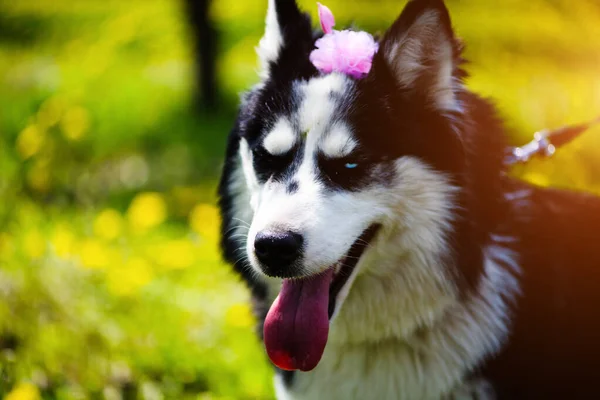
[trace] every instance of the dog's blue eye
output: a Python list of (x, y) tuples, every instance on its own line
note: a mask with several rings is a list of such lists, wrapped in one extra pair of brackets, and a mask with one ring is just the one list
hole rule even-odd
[(349, 169), (353, 169), (358, 167), (358, 164), (356, 163), (346, 163), (345, 166), (345, 168)]

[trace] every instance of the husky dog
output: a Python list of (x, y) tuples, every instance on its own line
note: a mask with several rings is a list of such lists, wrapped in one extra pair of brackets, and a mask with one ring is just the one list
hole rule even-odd
[(243, 96), (236, 124), (230, 135), (219, 193), (222, 216), (222, 246), (224, 255), (248, 284), (260, 323), (259, 333), (276, 368), (275, 386), (278, 399), (476, 399), (591, 398), (600, 379), (600, 248), (595, 239), (600, 229), (600, 200), (590, 195), (536, 187), (508, 178), (503, 161), (507, 147), (505, 132), (492, 104), (465, 89), (460, 44), (453, 31), (443, 0), (412, 0), (380, 40), (369, 73), (361, 80), (342, 73), (320, 73), (309, 59), (319, 36), (293, 0), (269, 0), (265, 33), (259, 45), (262, 81)]

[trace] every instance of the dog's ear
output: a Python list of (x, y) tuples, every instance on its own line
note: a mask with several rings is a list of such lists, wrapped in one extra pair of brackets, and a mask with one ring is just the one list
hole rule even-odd
[(261, 76), (265, 79), (269, 77), (276, 63), (283, 61), (290, 62), (292, 58), (296, 58), (305, 57), (308, 62), (308, 55), (312, 49), (313, 45), (311, 24), (310, 19), (307, 15), (301, 12), (295, 0), (268, 0), (268, 6), (265, 31), (264, 35), (260, 41), (257, 50), (261, 63)]
[(379, 53), (375, 60), (376, 63), (384, 63), (399, 86), (404, 89), (420, 91), (438, 108), (442, 110), (457, 110), (456, 91), (461, 83), (457, 77), (460, 54), (460, 43), (454, 36), (449, 15), (443, 0), (410, 0), (400, 16), (386, 33), (381, 41)]

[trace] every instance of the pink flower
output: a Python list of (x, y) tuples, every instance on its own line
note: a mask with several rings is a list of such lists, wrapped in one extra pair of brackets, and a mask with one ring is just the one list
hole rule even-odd
[(325, 35), (316, 41), (315, 45), (317, 48), (311, 52), (310, 59), (314, 66), (323, 73), (340, 72), (358, 79), (362, 78), (367, 75), (371, 68), (373, 57), (378, 49), (378, 45), (370, 34), (366, 32), (357, 32), (348, 30), (340, 31), (336, 31), (331, 28), (335, 25), (335, 20), (330, 10), (325, 6), (318, 3), (321, 25)]

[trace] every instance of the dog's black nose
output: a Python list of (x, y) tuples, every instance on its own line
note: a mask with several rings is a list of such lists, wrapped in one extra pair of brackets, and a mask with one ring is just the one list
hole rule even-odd
[(290, 231), (284, 232), (277, 232), (261, 231), (256, 235), (254, 246), (255, 253), (262, 265), (264, 271), (267, 275), (281, 277), (291, 277), (295, 275), (291, 264), (299, 258), (301, 253), (303, 243), (303, 239), (302, 235)]

